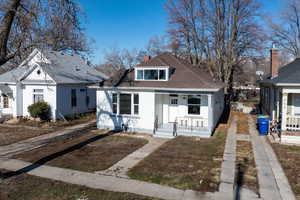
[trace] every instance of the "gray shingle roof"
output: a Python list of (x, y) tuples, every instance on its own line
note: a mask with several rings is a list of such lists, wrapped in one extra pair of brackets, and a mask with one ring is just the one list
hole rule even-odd
[(0, 85), (0, 90), (2, 94), (9, 94), (13, 92), (10, 88), (11, 87), (9, 87), (6, 85)]
[[(103, 80), (108, 78), (106, 75), (98, 71), (92, 67), (88, 65), (84, 59), (80, 56), (76, 54), (67, 54), (54, 51), (42, 51), (42, 53), (49, 61), (50, 59), (51, 64), (43, 63), (38, 63), (42, 68), (56, 83), (93, 83), (100, 82)], [(32, 68), (27, 66), (26, 64), (15, 69), (1, 75), (0, 76), (0, 82), (15, 82), (21, 78), (28, 70), (32, 70)]]
[(279, 69), (278, 74), (278, 76), (271, 79), (271, 77), (268, 77), (259, 82), (263, 83), (282, 84), (300, 84), (300, 58), (297, 58), (292, 62)]

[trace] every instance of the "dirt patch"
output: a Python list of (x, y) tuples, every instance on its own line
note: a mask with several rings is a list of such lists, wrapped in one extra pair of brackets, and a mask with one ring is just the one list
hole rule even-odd
[(236, 158), (236, 168), (239, 172), (238, 177), (238, 183), (240, 187), (245, 187), (257, 193), (258, 195), (259, 191), (259, 186), (257, 176), (257, 172), (251, 142), (245, 141), (237, 141)]
[(282, 166), (290, 184), (295, 194), (297, 199), (300, 200), (300, 147), (298, 146), (294, 146), (278, 144), (273, 143), (272, 146)]
[(217, 191), (218, 189), (220, 178), (220, 171), (223, 155), (226, 136), (226, 132), (219, 132), (209, 139), (201, 139), (193, 137), (186, 137), (180, 136), (164, 144), (157, 150), (147, 157), (136, 166), (129, 171), (128, 175), (132, 178), (156, 183), (164, 185), (167, 185), (181, 189), (191, 189), (201, 191)]
[[(27, 174), (23, 174), (18, 176), (3, 180), (0, 180), (0, 200), (20, 200), (18, 199), (26, 200), (88, 200), (121, 200), (155, 200), (155, 198), (146, 197), (129, 193), (111, 192), (102, 190), (92, 189), (82, 186), (74, 185), (37, 177), (28, 175)], [(0, 170), (0, 174), (8, 171)]]
[(292, 136), (299, 136), (300, 138), (300, 132), (284, 132), (283, 135)]
[(249, 115), (241, 112), (240, 112), (232, 112), (233, 115), (238, 117), (237, 126), (237, 133), (240, 134), (249, 134), (248, 116)]
[(41, 135), (46, 134), (50, 132), (49, 130), (42, 130), (44, 129), (36, 130), (29, 129), (22, 127), (0, 127), (0, 146), (6, 145), (18, 142), (24, 140), (34, 137), (40, 136)]
[(35, 137), (53, 132), (61, 130), (66, 127), (72, 126), (80, 124), (89, 122), (95, 119), (95, 115), (94, 113), (91, 113), (87, 114), (82, 114), (82, 116), (72, 120), (66, 121), (46, 122), (42, 122), (30, 120), (24, 120), (26, 119), (21, 120), (16, 123), (12, 124), (6, 124), (0, 125), (0, 146), (12, 144), (20, 141)]
[(120, 160), (129, 154), (140, 148), (146, 144), (147, 140), (139, 138), (135, 138), (124, 136), (111, 136), (102, 133), (96, 130), (94, 130), (80, 136), (61, 140), (31, 151), (16, 155), (15, 158), (34, 163), (51, 165), (59, 167), (92, 172), (107, 169)]

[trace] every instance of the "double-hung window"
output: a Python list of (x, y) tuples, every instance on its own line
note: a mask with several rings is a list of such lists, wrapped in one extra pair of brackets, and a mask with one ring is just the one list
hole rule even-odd
[(3, 108), (9, 108), (9, 97), (7, 95), (3, 95)]
[(71, 92), (71, 105), (72, 107), (76, 107), (77, 105), (77, 98), (76, 89), (72, 89)]
[(139, 95), (137, 94), (124, 93), (116, 94), (118, 93), (113, 93), (112, 96), (112, 111), (114, 114), (137, 115), (139, 114)]
[(43, 89), (34, 89), (33, 92), (33, 102), (36, 103), (42, 101), (44, 101)]
[(139, 95), (137, 94), (133, 94), (134, 98), (133, 104), (134, 110), (134, 114), (137, 115), (139, 114)]
[(200, 115), (201, 100), (201, 96), (195, 95), (189, 95), (188, 98), (188, 114), (191, 115)]

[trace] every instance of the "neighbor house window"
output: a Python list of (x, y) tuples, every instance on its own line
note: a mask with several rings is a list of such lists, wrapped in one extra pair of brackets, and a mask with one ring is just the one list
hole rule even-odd
[(193, 115), (200, 115), (201, 98), (200, 96), (190, 95), (188, 97), (188, 114)]
[(9, 100), (8, 96), (4, 95), (3, 98), (3, 108), (9, 108)]
[(76, 107), (77, 105), (77, 98), (76, 89), (72, 89), (71, 92), (71, 105), (72, 107)]
[(138, 94), (134, 94), (134, 103), (133, 101), (134, 109), (134, 114), (137, 115), (139, 114), (139, 95)]
[(137, 94), (124, 93), (118, 94), (114, 93), (113, 95), (112, 93), (112, 112), (115, 114), (123, 114), (132, 115), (130, 114), (138, 115), (139, 113), (139, 95)]
[(167, 80), (167, 69), (161, 69), (157, 68), (159, 69), (136, 69), (136, 80)]
[(120, 95), (119, 106), (119, 114), (131, 114), (131, 96), (133, 95), (129, 94), (120, 94), (119, 97)]
[(35, 103), (39, 102), (44, 101), (43, 89), (34, 89), (33, 92), (33, 102)]
[(112, 110), (114, 114), (117, 114), (118, 98), (118, 95), (115, 93), (113, 93), (112, 96)]

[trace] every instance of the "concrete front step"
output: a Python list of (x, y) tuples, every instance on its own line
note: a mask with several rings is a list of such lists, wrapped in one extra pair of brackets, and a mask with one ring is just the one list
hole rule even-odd
[(156, 131), (156, 134), (155, 132), (154, 137), (169, 138), (174, 138), (174, 137), (172, 132), (160, 131)]

